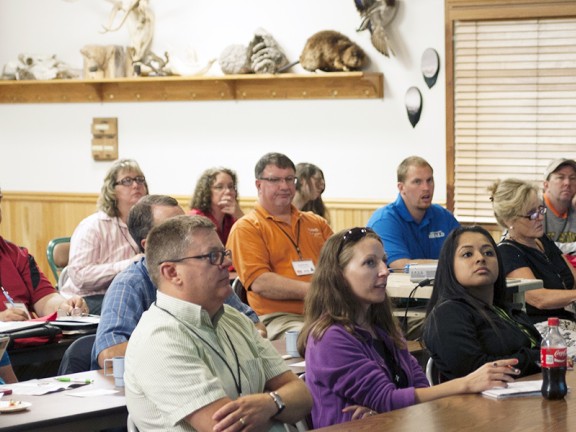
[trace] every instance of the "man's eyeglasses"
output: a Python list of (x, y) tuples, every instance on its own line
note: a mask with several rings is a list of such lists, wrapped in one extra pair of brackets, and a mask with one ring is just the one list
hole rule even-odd
[(374, 233), (373, 229), (366, 227), (356, 227), (349, 230), (343, 235), (338, 251), (337, 256), (339, 256), (345, 244), (349, 242), (356, 242), (365, 237), (369, 233)]
[(232, 254), (231, 250), (219, 250), (217, 251), (213, 251), (203, 255), (185, 257), (176, 259), (170, 259), (164, 260), (159, 262), (158, 265), (168, 262), (176, 263), (181, 262), (188, 259), (208, 259), (211, 265), (222, 265), (227, 256), (230, 260), (232, 258)]
[(519, 217), (525, 218), (530, 220), (532, 221), (537, 220), (540, 215), (542, 215), (546, 214), (547, 210), (547, 208), (546, 207), (541, 205), (542, 206), (538, 206), (536, 210), (527, 215), (516, 215)]
[(274, 185), (278, 185), (283, 182), (290, 186), (295, 184), (297, 180), (298, 179), (294, 176), (289, 176), (285, 177), (260, 177), (259, 180), (263, 180), (268, 182)]
[(144, 176), (138, 176), (134, 177), (126, 177), (122, 179), (115, 182), (114, 186), (120, 185), (127, 186), (131, 186), (135, 181), (138, 185), (142, 185), (146, 183), (146, 180)]

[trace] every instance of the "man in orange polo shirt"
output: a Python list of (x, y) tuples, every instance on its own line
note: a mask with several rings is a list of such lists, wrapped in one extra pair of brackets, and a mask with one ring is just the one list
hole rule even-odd
[(310, 283), (320, 251), (324, 243), (333, 233), (326, 220), (310, 212), (301, 212), (291, 204), (296, 188), (295, 165), (286, 155), (278, 153), (267, 153), (255, 165), (255, 182), (258, 193), (258, 202), (253, 210), (237, 221), (233, 226), (227, 242), (227, 248), (231, 249), (234, 266), (242, 283), (247, 291), (248, 302), (266, 326), (269, 339), (277, 339), (289, 330), (300, 330), (303, 323), (303, 300), (309, 288)]
[(576, 161), (571, 159), (559, 158), (550, 162), (545, 171), (544, 190), (544, 201), (547, 211), (544, 215), (544, 230), (548, 237), (556, 243), (563, 253), (568, 254), (576, 253), (576, 213), (572, 205), (572, 201), (576, 193)]

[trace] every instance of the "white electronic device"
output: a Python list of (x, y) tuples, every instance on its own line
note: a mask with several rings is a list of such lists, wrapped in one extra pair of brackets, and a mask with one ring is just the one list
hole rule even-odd
[(410, 264), (408, 271), (409, 273), (410, 281), (417, 283), (427, 279), (433, 280), (435, 276), (437, 265), (436, 263), (431, 263), (429, 264)]

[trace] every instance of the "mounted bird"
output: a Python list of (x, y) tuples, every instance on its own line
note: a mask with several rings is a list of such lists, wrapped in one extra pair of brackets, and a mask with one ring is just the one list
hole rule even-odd
[(371, 34), (371, 42), (376, 49), (387, 57), (394, 53), (389, 40), (387, 28), (396, 16), (399, 2), (396, 0), (354, 0), (356, 7), (362, 18), (362, 21), (357, 31), (369, 30)]

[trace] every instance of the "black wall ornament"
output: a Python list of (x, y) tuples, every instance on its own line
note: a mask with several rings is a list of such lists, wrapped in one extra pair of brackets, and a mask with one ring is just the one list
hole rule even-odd
[(419, 121), (422, 109), (422, 97), (421, 93), (418, 88), (413, 86), (408, 89), (405, 96), (405, 102), (407, 113), (409, 120), (414, 128)]
[(432, 48), (427, 48), (424, 52), (421, 59), (421, 68), (424, 79), (429, 88), (432, 88), (435, 84), (437, 80), (438, 75), (440, 66), (439, 56), (436, 50)]

